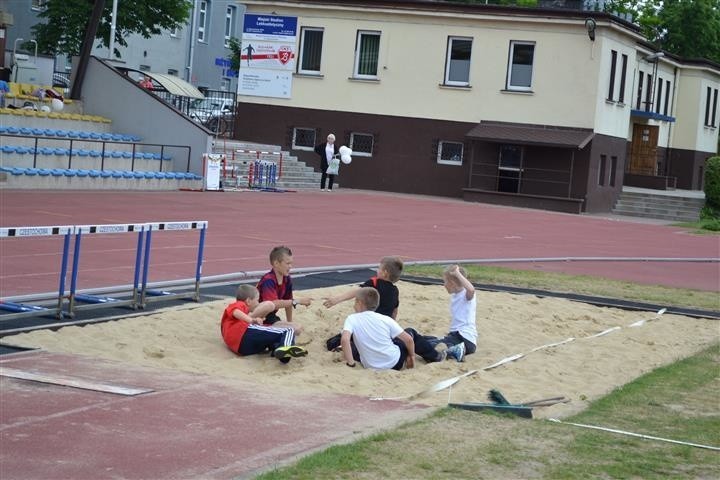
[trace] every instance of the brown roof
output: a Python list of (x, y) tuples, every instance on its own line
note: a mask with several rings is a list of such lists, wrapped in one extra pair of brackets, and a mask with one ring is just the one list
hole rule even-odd
[(527, 145), (552, 146), (562, 148), (574, 148), (583, 149), (592, 139), (595, 133), (589, 129), (577, 129), (551, 126), (482, 121), (465, 135), (473, 139), (502, 143), (511, 143)]

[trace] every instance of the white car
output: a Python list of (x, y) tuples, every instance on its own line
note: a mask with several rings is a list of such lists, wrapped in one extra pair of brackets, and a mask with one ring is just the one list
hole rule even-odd
[(196, 101), (190, 106), (189, 113), (191, 117), (204, 124), (214, 117), (222, 117), (234, 114), (235, 107), (233, 99), (227, 98), (223, 99), (219, 98), (204, 98), (206, 99)]

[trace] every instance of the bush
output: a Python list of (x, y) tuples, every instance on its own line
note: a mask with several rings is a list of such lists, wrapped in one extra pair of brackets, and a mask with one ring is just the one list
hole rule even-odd
[(704, 188), (706, 204), (702, 214), (702, 218), (720, 218), (720, 156), (716, 156), (708, 159), (706, 163), (706, 168), (704, 178)]

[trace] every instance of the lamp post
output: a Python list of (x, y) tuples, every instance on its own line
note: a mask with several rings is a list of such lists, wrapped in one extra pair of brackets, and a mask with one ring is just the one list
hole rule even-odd
[(114, 58), (114, 49), (116, 30), (116, 22), (117, 14), (118, 0), (113, 0), (112, 12), (111, 17), (111, 26), (109, 44), (109, 58), (112, 59)]

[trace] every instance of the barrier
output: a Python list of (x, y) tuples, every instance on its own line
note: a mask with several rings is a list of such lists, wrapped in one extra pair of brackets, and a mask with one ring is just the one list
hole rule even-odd
[(257, 160), (249, 165), (248, 180), (248, 188), (275, 190), (276, 188), (278, 177), (277, 173), (278, 167), (276, 163), (261, 160)]
[[(276, 190), (277, 181), (282, 178), (283, 172), (283, 152), (238, 149), (232, 151), (230, 156), (225, 159), (221, 171), (224, 186), (233, 186), (238, 189), (241, 185), (240, 179), (244, 177), (245, 168), (247, 168), (247, 188), (253, 189)], [(255, 160), (241, 160), (235, 156), (240, 153), (255, 154)], [(270, 156), (278, 159), (262, 159), (261, 156)], [(271, 168), (275, 169), (271, 177), (269, 171)]]
[[(195, 302), (200, 300), (200, 285), (207, 221), (176, 222), (64, 226), (49, 226), (0, 228), (0, 237), (20, 237), (64, 235), (57, 299), (57, 305), (54, 311), (56, 317), (60, 319), (66, 316), (73, 318), (77, 310), (116, 306), (129, 306), (134, 309), (145, 307), (148, 301), (155, 299), (192, 298)], [(126, 299), (78, 293), (80, 263), (83, 236), (114, 233), (138, 233), (131, 297)], [(153, 231), (180, 231), (182, 230), (200, 230), (195, 272), (195, 284), (191, 294), (152, 290), (148, 289), (148, 281)], [(42, 306), (0, 300), (0, 309), (11, 313), (0, 314), (0, 320), (7, 320), (27, 316), (44, 315), (54, 313), (52, 309)], [(69, 292), (66, 296), (65, 287), (71, 238), (75, 234)], [(63, 311), (64, 301), (67, 297), (68, 303), (67, 312)]]
[[(0, 238), (6, 238), (50, 236), (63, 235), (63, 245), (60, 269), (57, 305), (55, 311), (56, 318), (62, 318), (63, 299), (65, 294), (65, 280), (67, 272), (67, 268), (70, 240), (75, 227), (71, 226), (38, 226), (36, 227), (20, 227), (0, 228)], [(10, 311), (11, 313), (2, 315), (0, 319), (11, 319), (47, 313), (52, 313), (51, 309), (44, 307), (19, 303), (9, 302), (0, 300), (0, 310)]]

